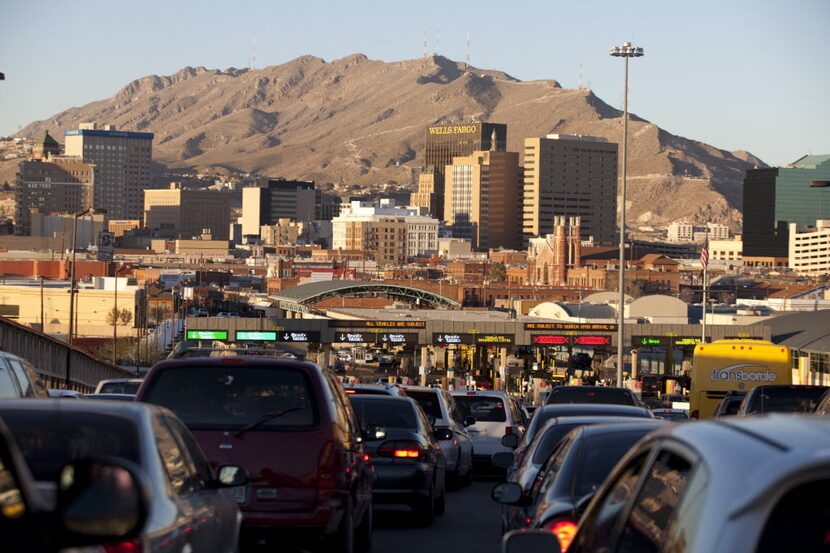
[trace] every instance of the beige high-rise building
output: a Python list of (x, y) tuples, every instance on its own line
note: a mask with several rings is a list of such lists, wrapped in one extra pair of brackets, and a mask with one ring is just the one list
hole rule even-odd
[(144, 227), (150, 229), (174, 229), (177, 236), (188, 239), (199, 235), (208, 228), (214, 240), (228, 240), (230, 225), (230, 193), (211, 190), (196, 190), (182, 189), (179, 184), (173, 183), (168, 190), (144, 190)]
[(150, 167), (152, 152), (153, 133), (117, 131), (113, 125), (107, 125), (100, 129), (93, 123), (82, 123), (79, 129), (65, 131), (65, 155), (80, 158), (95, 165), (94, 207), (106, 210), (108, 219), (138, 219), (142, 217), (143, 190), (150, 187)]
[(445, 168), (444, 224), (455, 238), (469, 239), (473, 247), (478, 249), (499, 248), (516, 248), (520, 246), (521, 235), (517, 220), (522, 192), (518, 153), (499, 151), (476, 151), (472, 155), (453, 158), (453, 163)]
[(94, 166), (79, 159), (59, 156), (20, 162), (15, 191), (15, 233), (19, 235), (31, 235), (31, 215), (33, 211), (41, 214), (58, 213), (75, 213), (83, 211), (92, 206), (93, 190), (95, 175)]
[(582, 238), (592, 238), (597, 244), (614, 244), (617, 236), (617, 144), (607, 142), (604, 138), (596, 137), (551, 134), (543, 138), (525, 138), (524, 161), (524, 182), (522, 227), (525, 242), (531, 238), (553, 233), (554, 216), (580, 217)]

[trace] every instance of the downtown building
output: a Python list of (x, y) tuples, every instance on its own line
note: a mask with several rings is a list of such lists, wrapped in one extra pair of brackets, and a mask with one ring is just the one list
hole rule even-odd
[(215, 240), (228, 240), (230, 231), (230, 193), (212, 190), (200, 190), (182, 189), (179, 184), (173, 182), (167, 190), (144, 190), (144, 228), (154, 230), (170, 230), (176, 237), (187, 239), (208, 232)]
[(483, 250), (494, 248), (514, 249), (521, 246), (521, 236), (516, 222), (520, 213), (521, 177), (518, 153), (501, 151), (475, 151), (471, 155), (455, 157), (451, 163), (445, 167), (445, 194), (443, 219), (446, 232), (454, 238), (469, 240), (473, 248)]
[(507, 128), (506, 124), (476, 122), (467, 123), (429, 126), (426, 131), (424, 169), (419, 177), (418, 192), (414, 194), (411, 203), (415, 206), (427, 208), (431, 216), (437, 219), (443, 219), (445, 210), (445, 167), (453, 163), (453, 158), (469, 156), (478, 151), (505, 151), (507, 142)]
[(381, 267), (405, 263), (408, 258), (433, 254), (438, 252), (438, 231), (439, 221), (421, 213), (421, 209), (414, 207), (397, 207), (392, 200), (383, 199), (378, 206), (358, 201), (353, 201), (342, 208), (339, 216), (332, 219), (332, 248), (335, 250), (367, 252)]
[(524, 184), (522, 198), (522, 225), (523, 239), (526, 245), (530, 238), (552, 234), (554, 229), (554, 216), (580, 217), (582, 237), (597, 244), (614, 244), (618, 237), (617, 220), (617, 163), (618, 151), (617, 144), (607, 142), (604, 138), (596, 137), (552, 134), (542, 138), (526, 138), (524, 144)]
[(278, 178), (268, 180), (255, 186), (246, 187), (242, 189), (242, 237), (259, 237), (261, 226), (277, 224), (280, 219), (289, 219), (295, 221), (314, 221), (317, 215), (318, 196), (315, 190), (315, 183), (311, 181), (286, 180)]
[(65, 155), (78, 158), (95, 166), (95, 181), (93, 189), (93, 207), (106, 210), (107, 219), (128, 220), (141, 219), (143, 208), (143, 191), (151, 185), (150, 173), (153, 133), (117, 131), (113, 125), (107, 125), (99, 129), (95, 123), (82, 123), (77, 130), (65, 130)]
[(96, 170), (95, 166), (79, 158), (60, 155), (60, 146), (47, 132), (43, 140), (34, 146), (32, 159), (21, 162), (16, 176), (15, 199), (15, 234), (27, 236), (32, 235), (32, 214), (75, 213), (80, 212), (92, 207)]
[(790, 225), (795, 224), (797, 228), (807, 228), (821, 220), (827, 219), (830, 212), (830, 155), (807, 155), (786, 167), (766, 168), (748, 170), (744, 179), (743, 196), (743, 258), (745, 265), (753, 267), (780, 267), (789, 264), (790, 244)]

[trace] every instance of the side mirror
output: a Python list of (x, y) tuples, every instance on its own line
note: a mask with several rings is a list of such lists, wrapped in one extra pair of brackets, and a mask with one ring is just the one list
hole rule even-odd
[(235, 487), (245, 485), (248, 481), (248, 477), (244, 468), (234, 465), (224, 465), (219, 468), (217, 482), (220, 487)]
[(492, 455), (491, 460), (492, 460), (492, 464), (500, 468), (508, 469), (513, 466), (514, 462), (514, 454), (509, 452), (499, 452)]
[(124, 460), (82, 460), (66, 465), (61, 471), (58, 483), (56, 514), (65, 531), (66, 543), (61, 543), (62, 547), (75, 547), (127, 540), (139, 535), (142, 530), (148, 514), (147, 497), (138, 472), (138, 468)]
[(471, 426), (475, 425), (477, 421), (475, 417), (471, 416), (468, 416), (464, 418), (464, 426)]
[(596, 493), (592, 492), (582, 497), (576, 502), (575, 506), (575, 510), (577, 514), (577, 518), (581, 518), (582, 515), (585, 511)]
[(366, 429), (363, 436), (366, 441), (372, 441), (381, 440), (385, 438), (387, 434), (386, 430), (383, 426), (369, 425)]
[(438, 428), (433, 433), (434, 438), (440, 441), (445, 441), (453, 439), (454, 435), (452, 430), (448, 428)]
[(491, 491), (491, 498), (495, 501), (502, 504), (515, 505), (519, 504), (521, 502), (523, 495), (522, 487), (518, 484), (514, 482), (505, 482), (494, 487)]
[(502, 553), (561, 553), (561, 549), (559, 541), (555, 535), (546, 531), (522, 529), (524, 530), (513, 530), (503, 536), (501, 549)]
[(519, 443), (519, 437), (515, 434), (507, 434), (502, 437), (501, 442), (503, 446), (508, 447), (514, 449), (518, 447)]

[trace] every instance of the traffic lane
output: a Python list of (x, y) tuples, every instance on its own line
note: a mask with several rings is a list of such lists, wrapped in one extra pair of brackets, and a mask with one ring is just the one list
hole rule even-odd
[(500, 506), (490, 498), (490, 491), (499, 481), (495, 479), (488, 481), (475, 481), (473, 485), (447, 495), (447, 507), (445, 515), (437, 516), (431, 527), (423, 527), (418, 525), (411, 510), (406, 507), (375, 506), (375, 523), (373, 553), (424, 553), (424, 551), (447, 552), (454, 551), (468, 553), (498, 553), (501, 539)]

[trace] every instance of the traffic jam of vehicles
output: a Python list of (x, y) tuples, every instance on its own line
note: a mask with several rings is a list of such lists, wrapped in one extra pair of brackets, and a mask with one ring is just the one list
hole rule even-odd
[(46, 389), (27, 360), (0, 351), (0, 533), (4, 551), (193, 552), (275, 551), (363, 552), (376, 551), (500, 551), (512, 553), (617, 551), (728, 552), (829, 551), (830, 545), (830, 391), (826, 386), (793, 384), (793, 357), (787, 348), (760, 340), (734, 339), (696, 345), (688, 389), (673, 387), (671, 393), (643, 394), (643, 388), (557, 382), (538, 400), (471, 382), (468, 386), (416, 385), (377, 370), (378, 379), (368, 384), (349, 377), (354, 360), (348, 353), (337, 354), (331, 367), (321, 367), (286, 349), (178, 349), (140, 378), (102, 381), (93, 394)]

